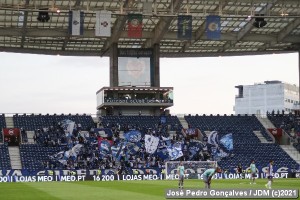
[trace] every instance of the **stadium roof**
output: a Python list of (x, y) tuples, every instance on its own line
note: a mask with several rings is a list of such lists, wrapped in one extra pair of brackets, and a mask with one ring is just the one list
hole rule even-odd
[[(294, 0), (106, 0), (0, 0), (0, 51), (9, 52), (31, 53), (55, 55), (94, 56), (108, 56), (108, 50), (112, 44), (117, 42), (119, 48), (144, 48), (151, 47), (156, 43), (160, 44), (161, 57), (191, 57), (233, 55), (241, 55), (275, 53), (292, 52), (300, 51), (300, 0)], [(112, 12), (112, 37), (95, 37), (95, 31), (96, 11), (105, 9)], [(68, 15), (70, 10), (84, 10), (84, 34), (80, 36), (73, 36), (68, 33)], [(143, 30), (142, 37), (138, 39), (128, 38), (127, 13), (143, 13)], [(221, 15), (221, 40), (211, 40), (206, 37), (205, 24), (207, 15)], [(188, 15), (192, 15), (192, 40), (181, 40), (177, 38), (177, 15)], [(265, 27), (257, 28), (253, 26), (256, 14), (264, 14), (264, 18), (267, 23)], [(36, 19), (41, 8), (49, 11), (50, 18), (49, 22), (40, 22)], [(152, 12), (145, 13), (143, 8), (144, 2), (152, 2)], [(56, 13), (58, 8), (61, 13)]]

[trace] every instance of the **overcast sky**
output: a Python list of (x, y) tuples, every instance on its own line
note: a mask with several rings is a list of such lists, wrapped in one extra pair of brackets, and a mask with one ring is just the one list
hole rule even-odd
[[(97, 57), (77, 57), (51, 56), (27, 54), (6, 53), (0, 52), (0, 113), (40, 113), (44, 114), (63, 113), (85, 113), (96, 114), (96, 91), (105, 86), (109, 86), (109, 59)], [(221, 57), (203, 58), (160, 58), (160, 82), (162, 87), (174, 87), (174, 106), (170, 109), (172, 114), (229, 114), (234, 113), (233, 108), (237, 92), (236, 85), (247, 85), (268, 80), (278, 80), (289, 83), (298, 85), (298, 53), (291, 54), (276, 54), (260, 56)]]

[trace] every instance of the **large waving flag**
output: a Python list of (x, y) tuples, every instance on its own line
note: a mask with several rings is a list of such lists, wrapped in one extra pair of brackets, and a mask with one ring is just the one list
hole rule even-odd
[(76, 36), (83, 35), (83, 31), (84, 17), (84, 13), (81, 11), (70, 11), (69, 14), (69, 33)]
[(64, 130), (67, 134), (67, 136), (71, 135), (73, 132), (75, 124), (75, 122), (68, 119), (64, 119), (66, 120), (62, 120), (60, 123), (60, 125)]
[(140, 141), (142, 136), (141, 137), (141, 132), (136, 130), (131, 130), (133, 131), (130, 131), (126, 133), (125, 134), (124, 136), (127, 141), (130, 142), (134, 142), (132, 143), (138, 142)]
[(107, 140), (102, 140), (99, 146), (99, 151), (101, 156), (105, 156), (111, 152), (111, 145), (109, 141)]
[(67, 161), (70, 157), (75, 161), (83, 145), (82, 144), (78, 144), (76, 145), (70, 149), (66, 151), (61, 151), (56, 154), (52, 155), (54, 156), (49, 156), (51, 159), (59, 162), (65, 165), (67, 164)]
[(208, 39), (217, 40), (219, 40), (221, 37), (221, 29), (220, 16), (214, 15), (210, 15), (206, 17), (206, 35)]
[(141, 38), (142, 36), (143, 17), (142, 14), (128, 14), (128, 37), (131, 38)]
[(190, 142), (188, 147), (190, 160), (191, 159), (197, 154), (199, 153), (202, 148), (202, 146), (200, 142)]
[(111, 150), (113, 157), (117, 159), (117, 160), (121, 160), (120, 159), (123, 153), (123, 151), (126, 145), (126, 142), (121, 142), (123, 143), (119, 143), (116, 145), (111, 146)]
[(140, 142), (135, 143), (131, 143), (129, 141), (126, 145), (126, 150), (127, 148), (126, 155), (135, 155), (138, 151), (142, 145)]
[(179, 39), (185, 39), (190, 40), (192, 37), (192, 16), (183, 15), (179, 15), (178, 18), (178, 30), (177, 35)]
[(219, 141), (218, 136), (218, 132), (216, 131), (212, 131), (208, 136), (208, 141), (206, 141), (210, 144), (217, 146)]
[(169, 154), (169, 158), (170, 160), (174, 160), (181, 157), (182, 155), (183, 157), (182, 147), (182, 143), (180, 142), (176, 142), (176, 143), (171, 146), (172, 147), (167, 147), (168, 152)]
[(111, 12), (109, 11), (103, 10), (101, 11), (96, 11), (96, 22), (95, 35), (98, 36), (110, 37), (111, 35)]
[(156, 151), (159, 143), (159, 138), (152, 135), (145, 135), (145, 148), (147, 153), (152, 154)]
[(176, 159), (181, 157), (182, 155), (183, 157), (183, 153), (182, 150), (180, 150), (174, 147), (169, 147), (167, 148), (169, 155), (169, 159), (172, 160), (176, 160)]
[(228, 133), (230, 134), (227, 134), (220, 139), (220, 142), (228, 151), (232, 151), (233, 149), (233, 140), (232, 133)]

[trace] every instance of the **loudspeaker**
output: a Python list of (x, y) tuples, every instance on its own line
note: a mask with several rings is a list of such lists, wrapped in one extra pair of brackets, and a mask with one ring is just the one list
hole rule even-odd
[(37, 19), (38, 21), (43, 22), (47, 22), (51, 19), (50, 18), (48, 11), (39, 11), (39, 13)]
[[(264, 19), (263, 17), (255, 17), (255, 22), (253, 24), (254, 27), (259, 28), (264, 27), (267, 23)], [(264, 16), (264, 14), (257, 14), (254, 16)]]

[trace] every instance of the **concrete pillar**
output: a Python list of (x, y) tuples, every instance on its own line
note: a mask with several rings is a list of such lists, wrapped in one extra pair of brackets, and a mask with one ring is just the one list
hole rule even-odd
[(113, 43), (110, 48), (110, 87), (117, 87), (118, 85), (118, 59), (117, 50), (118, 46), (117, 43)]
[(154, 64), (153, 62), (154, 66), (154, 81), (153, 86), (156, 87), (160, 87), (160, 48), (159, 44), (154, 44), (153, 49), (153, 56), (154, 60), (153, 58)]

